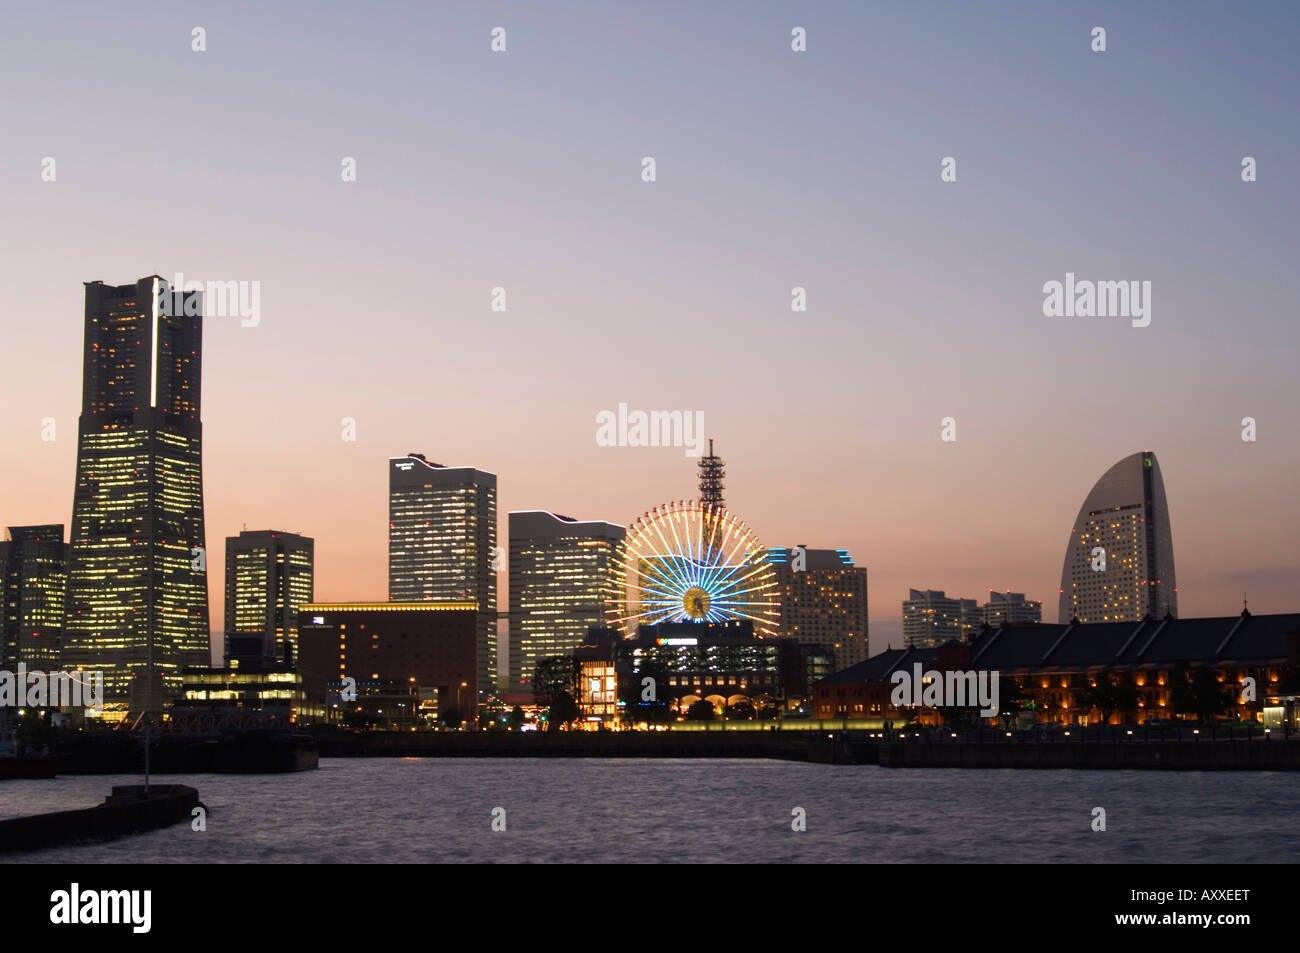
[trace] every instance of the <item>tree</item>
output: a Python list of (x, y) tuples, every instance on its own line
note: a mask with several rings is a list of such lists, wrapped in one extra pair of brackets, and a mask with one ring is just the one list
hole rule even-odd
[(749, 701), (741, 701), (727, 707), (725, 713), (725, 717), (730, 720), (755, 720), (757, 713), (755, 708)]
[(1172, 713), (1181, 715), (1193, 713), (1195, 706), (1189, 675), (1189, 668), (1186, 662), (1179, 661), (1171, 672), (1169, 698), (1169, 708)]
[(511, 711), (508, 718), (508, 726), (510, 730), (518, 731), (523, 723), (525, 718), (524, 712), (519, 705), (515, 705)]
[(1117, 685), (1114, 674), (1108, 668), (1097, 676), (1096, 685), (1084, 689), (1078, 693), (1077, 699), (1081, 705), (1090, 709), (1095, 708), (1101, 712), (1103, 725), (1109, 724), (1111, 714), (1117, 711), (1126, 714), (1136, 709), (1139, 692), (1135, 686), (1121, 682)]
[(443, 727), (450, 728), (459, 728), (463, 721), (463, 717), (458, 708), (450, 707), (440, 714), (440, 723)]
[(715, 719), (716, 713), (713, 703), (705, 699), (701, 699), (690, 706), (686, 714), (686, 719), (690, 721), (711, 721)]
[(1184, 663), (1180, 662), (1171, 675), (1170, 707), (1176, 714), (1195, 715), (1199, 720), (1223, 715), (1233, 707), (1234, 697), (1220, 683), (1214, 670), (1206, 666), (1197, 666), (1192, 670)]
[(1227, 713), (1234, 705), (1233, 695), (1219, 681), (1216, 673), (1211, 667), (1199, 666), (1192, 672), (1193, 710), (1198, 719), (1205, 720), (1221, 716)]
[(575, 686), (576, 676), (574, 659), (567, 656), (554, 656), (540, 660), (537, 664), (533, 678), (533, 690), (537, 702), (542, 705), (551, 705), (561, 692), (569, 693), (571, 698)]
[(567, 691), (560, 691), (552, 701), (548, 713), (548, 730), (555, 731), (575, 720), (579, 715), (578, 707), (572, 695)]
[[(629, 677), (619, 677), (619, 696), (623, 704), (620, 715), (624, 724), (633, 725), (642, 723), (661, 724), (673, 720), (673, 714), (663, 690), (668, 684), (668, 672), (659, 662), (648, 660)], [(646, 679), (653, 679), (648, 685)]]
[(999, 711), (998, 718), (1005, 714), (1007, 718), (1007, 727), (1012, 728), (1021, 711), (1029, 710), (1033, 703), (1032, 697), (1022, 689), (1018, 680), (1009, 676), (1000, 676), (998, 687), (998, 705)]

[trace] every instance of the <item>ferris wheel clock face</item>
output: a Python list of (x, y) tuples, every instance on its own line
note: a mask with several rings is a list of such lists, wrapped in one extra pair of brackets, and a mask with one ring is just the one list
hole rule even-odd
[(723, 509), (693, 501), (677, 501), (651, 510), (631, 524), (613, 559), (606, 587), (606, 623), (626, 635), (634, 635), (638, 625), (682, 621), (718, 622), (751, 620), (756, 635), (771, 636), (777, 633), (778, 590), (775, 575), (764, 548), (744, 523)]

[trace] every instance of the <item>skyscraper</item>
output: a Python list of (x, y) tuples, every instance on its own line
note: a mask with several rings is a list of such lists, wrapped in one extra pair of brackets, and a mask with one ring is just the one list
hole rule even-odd
[(626, 529), (622, 526), (600, 521), (582, 521), (541, 510), (509, 513), (509, 583), (510, 589), (509, 654), (510, 691), (524, 690), (530, 684), (537, 661), (548, 657), (568, 654), (584, 641), (590, 628), (604, 626), (603, 591), (613, 554)]
[(1027, 600), (1024, 593), (1006, 592), (1000, 593), (994, 590), (989, 590), (989, 601), (981, 607), (981, 623), (994, 627), (1000, 626), (1003, 622), (1012, 623), (1040, 623), (1042, 619), (1042, 602), (1033, 600)]
[(497, 671), (497, 573), (501, 567), (496, 544), (496, 475), (470, 467), (450, 467), (428, 462), (422, 454), (415, 453), (389, 460), (389, 600), (406, 602), (427, 601), (457, 602), (472, 601), (477, 604), (479, 641), (477, 682), (480, 694), (493, 688)]
[(50, 671), (59, 667), (61, 662), (66, 590), (66, 546), (63, 540), (64, 526), (56, 525), (8, 527), (0, 544), (0, 668), (12, 669), (21, 661), (31, 670)]
[(909, 589), (909, 598), (902, 604), (904, 644), (910, 648), (937, 647), (950, 640), (964, 641), (977, 629), (982, 626), (982, 614), (976, 600), (951, 597), (947, 597), (944, 591)]
[(821, 646), (833, 655), (835, 670), (840, 670), (868, 658), (868, 591), (866, 567), (857, 567), (847, 550), (813, 549), (800, 545), (792, 548), (768, 549), (769, 560), (773, 563), (781, 595), (779, 630), (782, 637)]
[(298, 606), (314, 601), (314, 539), (281, 531), (245, 531), (238, 536), (226, 538), (225, 573), (225, 603), (226, 665), (235, 661), (240, 665), (278, 663), (293, 666), (298, 658)]
[(1160, 469), (1154, 453), (1145, 450), (1122, 459), (1103, 474), (1086, 497), (1072, 527), (1063, 565), (1057, 622), (1067, 622), (1076, 617), (1081, 622), (1131, 621), (1177, 614), (1177, 593), (1169, 512)]
[(210, 639), (202, 478), (200, 387), (202, 321), (201, 292), (175, 293), (176, 308), (164, 305), (165, 283), (155, 275), (121, 287), (92, 282), (85, 284), (83, 381), (73, 513), (68, 556), (68, 591), (64, 665), (104, 671), (106, 710), (158, 711), (165, 699), (180, 695), (181, 667), (208, 664)]

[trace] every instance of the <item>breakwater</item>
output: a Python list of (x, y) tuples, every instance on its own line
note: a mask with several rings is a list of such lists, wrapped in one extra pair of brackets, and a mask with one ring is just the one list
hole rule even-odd
[(979, 741), (963, 741), (913, 736), (905, 739), (868, 731), (807, 732), (739, 732), (711, 731), (510, 733), (506, 732), (348, 732), (319, 728), (314, 735), (322, 757), (527, 758), (754, 758), (848, 765), (878, 765), (897, 768), (916, 767), (1223, 770), (1300, 770), (1300, 740), (1182, 740), (1125, 740), (1097, 737), (1088, 741), (1039, 741), (1019, 737), (1002, 741), (999, 733), (989, 732)]
[(1169, 741), (1151, 742), (1027, 742), (1000, 744), (929, 744), (912, 741), (880, 744), (877, 763), (886, 767), (945, 767), (1042, 769), (1063, 768), (1086, 769), (1239, 770), (1300, 770), (1300, 741)]
[(0, 852), (25, 851), (87, 841), (109, 840), (178, 823), (190, 819), (195, 808), (201, 807), (196, 789), (182, 785), (152, 785), (146, 798), (142, 785), (114, 786), (103, 804), (86, 809), (39, 814), (0, 821)]
[[(308, 770), (317, 767), (319, 755), (310, 736), (286, 731), (251, 730), (208, 735), (158, 734), (149, 739), (151, 772), (158, 774), (243, 773), (275, 773)], [(140, 733), (111, 731), (78, 735), (58, 748), (58, 773), (63, 774), (121, 774), (143, 772), (145, 737)]]

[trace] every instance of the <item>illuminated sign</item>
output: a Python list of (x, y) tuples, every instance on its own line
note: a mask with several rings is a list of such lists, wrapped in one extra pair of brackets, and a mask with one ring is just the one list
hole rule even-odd
[(698, 645), (698, 638), (660, 638), (656, 640), (658, 645), (677, 646), (694, 646)]

